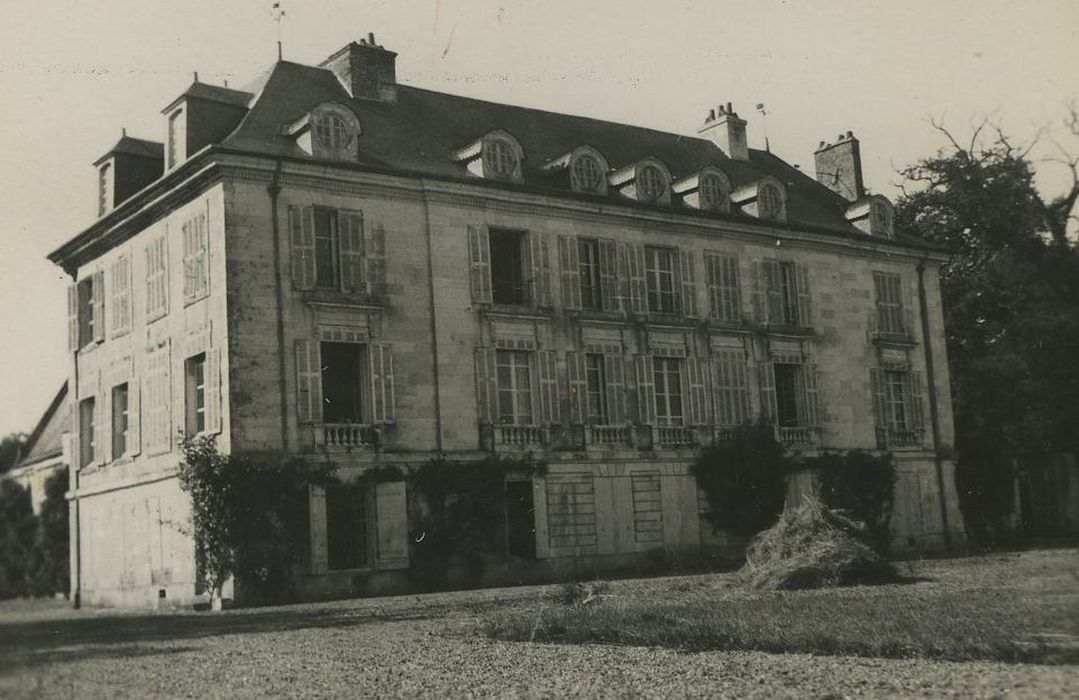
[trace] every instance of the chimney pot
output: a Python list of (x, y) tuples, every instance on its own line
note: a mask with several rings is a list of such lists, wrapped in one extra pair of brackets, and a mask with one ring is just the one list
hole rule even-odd
[(375, 37), (373, 33), (374, 32), (369, 32), (368, 37), (368, 43), (372, 45), (375, 45)]
[(853, 138), (853, 134), (852, 131), (849, 130), (846, 132), (846, 136), (848, 139)]
[(352, 97), (392, 102), (396, 101), (396, 74), (395, 63), (397, 54), (374, 44), (374, 35), (371, 31), (367, 37), (351, 43), (320, 64), (321, 67), (331, 70)]
[(746, 132), (746, 122), (738, 117), (734, 111), (732, 103), (720, 104), (715, 110), (710, 110), (703, 126), (697, 130), (699, 134), (706, 135), (711, 140), (731, 159), (745, 161), (749, 159)]
[(706, 121), (710, 122), (715, 120), (716, 116), (716, 110), (714, 109), (710, 109), (706, 119)]
[(832, 145), (822, 141), (815, 155), (815, 163), (816, 177), (819, 182), (849, 201), (856, 202), (865, 195), (860, 154), (860, 144), (850, 131), (845, 134), (840, 134), (838, 141)]

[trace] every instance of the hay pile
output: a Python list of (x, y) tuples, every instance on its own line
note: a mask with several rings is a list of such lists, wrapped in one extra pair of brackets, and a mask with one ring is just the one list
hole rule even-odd
[(750, 544), (742, 573), (751, 587), (761, 590), (802, 589), (868, 583), (892, 582), (900, 579), (894, 567), (865, 543), (866, 528), (864, 524), (847, 518), (839, 511), (828, 509), (817, 499), (810, 495), (801, 506), (784, 510), (776, 524), (756, 536)]

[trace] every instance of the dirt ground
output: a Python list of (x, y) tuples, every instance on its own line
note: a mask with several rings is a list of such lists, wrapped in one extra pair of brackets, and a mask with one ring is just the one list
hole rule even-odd
[[(664, 649), (597, 645), (556, 645), (492, 641), (482, 635), (478, 624), (486, 613), (506, 606), (543, 605), (550, 588), (524, 587), (346, 601), (210, 613), (158, 614), (73, 610), (51, 601), (5, 603), (0, 608), (0, 697), (258, 697), (270, 695), (329, 697), (734, 697), (742, 698), (977, 697), (1069, 698), (1079, 695), (1079, 667), (735, 652), (683, 653)], [(919, 570), (941, 587), (957, 576), (1002, 585), (1018, 571), (1007, 556), (975, 560), (927, 562)], [(613, 582), (612, 593), (629, 590), (671, 597), (715, 583), (725, 586), (724, 575)], [(1008, 557), (1074, 575), (1079, 590), (1079, 551), (1057, 550)]]

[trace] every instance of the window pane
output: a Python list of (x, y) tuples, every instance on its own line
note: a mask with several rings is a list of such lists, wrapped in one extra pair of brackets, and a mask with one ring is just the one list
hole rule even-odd
[(338, 254), (336, 222), (336, 212), (331, 210), (316, 209), (314, 214), (315, 234), (316, 280), (317, 287), (332, 288), (338, 286)]
[(499, 422), (504, 424), (527, 425), (532, 424), (532, 406), (530, 376), (530, 353), (523, 351), (498, 350), (497, 356), (498, 395)]
[(126, 451), (126, 435), (128, 427), (128, 385), (124, 383), (113, 388), (112, 395), (112, 455), (114, 459), (121, 457)]
[(680, 360), (673, 358), (654, 358), (654, 377), (656, 401), (656, 415), (659, 425), (681, 425), (683, 416), (682, 407), (682, 397), (680, 377)]
[(579, 239), (578, 247), (581, 293), (582, 297), (582, 306), (587, 309), (598, 310), (602, 307), (598, 257), (598, 241), (591, 239)]
[(527, 286), (523, 267), (525, 235), (520, 231), (491, 230), (489, 239), (491, 255), (492, 297), (494, 303), (505, 304), (528, 304)]
[(796, 427), (801, 425), (799, 413), (799, 399), (801, 391), (801, 365), (782, 363), (774, 363), (774, 369), (778, 415), (777, 418), (779, 427)]
[(323, 393), (323, 420), (327, 423), (363, 423), (362, 386), (363, 346), (358, 344), (324, 342), (320, 344)]

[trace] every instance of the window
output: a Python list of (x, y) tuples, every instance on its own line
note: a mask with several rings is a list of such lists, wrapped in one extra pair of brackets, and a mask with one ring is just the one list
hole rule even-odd
[(352, 144), (353, 136), (352, 131), (348, 124), (341, 116), (334, 114), (322, 114), (315, 118), (315, 139), (322, 145), (328, 148), (337, 150), (349, 148)]
[(79, 461), (80, 467), (84, 467), (94, 461), (95, 455), (95, 413), (96, 409), (94, 397), (90, 397), (79, 401)]
[(127, 438), (129, 426), (128, 408), (129, 404), (128, 384), (126, 382), (112, 388), (112, 452), (113, 458), (118, 458), (124, 455), (127, 450)]
[(529, 303), (528, 285), (525, 276), (526, 234), (522, 232), (492, 229), (489, 234), (491, 266), (492, 299), (495, 304), (514, 304), (519, 305)]
[(717, 211), (727, 211), (729, 207), (729, 194), (727, 186), (719, 176), (709, 173), (701, 176), (699, 180), (699, 200), (701, 209)]
[(498, 350), (496, 358), (498, 400), (497, 405), (499, 423), (513, 425), (533, 425), (532, 391), (530, 362), (530, 353), (526, 351)]
[(603, 309), (602, 300), (599, 254), (599, 245), (597, 239), (578, 239), (578, 253), (580, 276), (580, 282), (581, 304), (582, 308), (593, 310), (599, 310)]
[(571, 166), (571, 184), (574, 190), (585, 192), (595, 192), (599, 187), (603, 173), (602, 168), (597, 158), (588, 154), (581, 154), (574, 159)]
[(363, 398), (364, 394), (363, 380), (364, 354), (365, 346), (355, 343), (322, 342), (320, 346), (322, 384), (323, 388), (323, 422), (332, 424), (351, 423), (359, 424), (364, 422)]
[(648, 306), (649, 312), (662, 313), (675, 313), (677, 306), (677, 296), (675, 287), (674, 266), (674, 254), (671, 249), (654, 247), (645, 247), (645, 266)]
[(150, 242), (146, 248), (146, 313), (149, 321), (159, 318), (167, 313), (168, 302), (167, 259), (166, 237), (162, 236)]
[(871, 380), (874, 396), (874, 407), (879, 446), (885, 448), (889, 446), (915, 446), (920, 445), (923, 427), (922, 403), (923, 399), (921, 375), (904, 362), (885, 362), (883, 367), (871, 369)]
[(776, 401), (776, 419), (778, 427), (797, 427), (805, 424), (801, 415), (802, 392), (803, 386), (801, 365), (776, 362), (774, 366)]
[(777, 219), (781, 218), (783, 210), (783, 203), (782, 194), (779, 188), (775, 185), (771, 183), (765, 183), (760, 185), (758, 193), (757, 208), (759, 218), (766, 219)]
[(79, 281), (77, 288), (78, 292), (78, 347), (81, 348), (95, 340), (96, 332), (96, 325), (103, 320), (95, 318), (98, 305), (96, 297), (101, 291), (94, 283), (94, 276), (90, 277)]
[(604, 363), (605, 357), (601, 354), (589, 353), (585, 355), (586, 402), (587, 418), (590, 423), (602, 425), (609, 423), (606, 392), (607, 386)]
[(535, 512), (533, 490), (533, 485), (531, 481), (506, 481), (507, 522), (508, 548), (510, 555), (525, 558), (536, 558)]
[(182, 109), (178, 109), (169, 116), (168, 121), (167, 150), (167, 167), (172, 168), (184, 159), (185, 154), (183, 152), (186, 140), (185, 133), (185, 126)]
[(346, 570), (366, 567), (370, 564), (369, 555), (367, 492), (361, 487), (350, 484), (332, 484), (325, 487), (326, 507), (327, 566), (328, 570)]
[(110, 269), (110, 321), (111, 331), (114, 337), (130, 331), (132, 322), (131, 265), (130, 257), (122, 254), (112, 265)]
[(763, 303), (763, 307), (758, 307), (758, 312), (766, 324), (774, 326), (799, 327), (806, 327), (810, 325), (808, 281), (805, 267), (794, 263), (769, 260), (763, 262), (761, 268), (757, 269), (758, 280), (763, 282), (764, 301), (755, 296), (755, 304)]
[(908, 393), (906, 386), (909, 380), (909, 373), (887, 369), (884, 373), (885, 387), (885, 398), (887, 410), (887, 427), (892, 431), (897, 433), (907, 431), (909, 427), (907, 412)]
[(908, 332), (902, 300), (902, 281), (900, 275), (874, 272), (874, 284), (876, 295), (877, 328), (879, 333), (889, 335), (905, 336)]
[(878, 201), (874, 201), (871, 205), (870, 210), (870, 229), (871, 233), (884, 237), (891, 238), (893, 234), (893, 219), (890, 207), (882, 202)]
[(142, 408), (144, 412), (145, 422), (143, 432), (146, 452), (152, 455), (168, 451), (172, 435), (171, 386), (171, 376), (169, 343), (156, 346), (149, 351), (146, 360), (146, 368)]
[(196, 435), (206, 430), (206, 353), (201, 353), (187, 359), (185, 363), (185, 431), (188, 436)]
[(646, 165), (641, 168), (637, 174), (637, 191), (641, 201), (650, 202), (654, 202), (662, 198), (666, 192), (667, 188), (666, 178), (663, 172), (657, 167), (653, 165)]
[(189, 303), (205, 297), (209, 292), (209, 261), (207, 249), (207, 217), (203, 211), (185, 222), (182, 227), (183, 250), (184, 286), (184, 300)]
[(486, 168), (498, 178), (509, 178), (514, 175), (518, 164), (514, 146), (506, 140), (497, 138), (490, 138), (484, 143), (483, 156)]
[(113, 181), (110, 163), (103, 164), (99, 171), (99, 216), (102, 216), (112, 208), (114, 200), (113, 189)]
[(682, 425), (683, 419), (681, 376), (680, 369), (681, 362), (678, 358), (656, 357), (654, 361), (654, 376), (656, 411), (656, 420), (659, 425)]
[(315, 207), (314, 214), (316, 286), (320, 288), (337, 288), (340, 282), (339, 271), (339, 257), (337, 219), (335, 211)]
[(731, 427), (745, 424), (749, 419), (749, 399), (745, 350), (741, 348), (724, 348), (713, 353), (713, 370), (715, 389), (716, 423), (721, 426)]
[(728, 323), (738, 323), (741, 319), (741, 301), (740, 297), (738, 259), (734, 256), (706, 253), (705, 258), (706, 271), (710, 302), (710, 312), (713, 319)]

